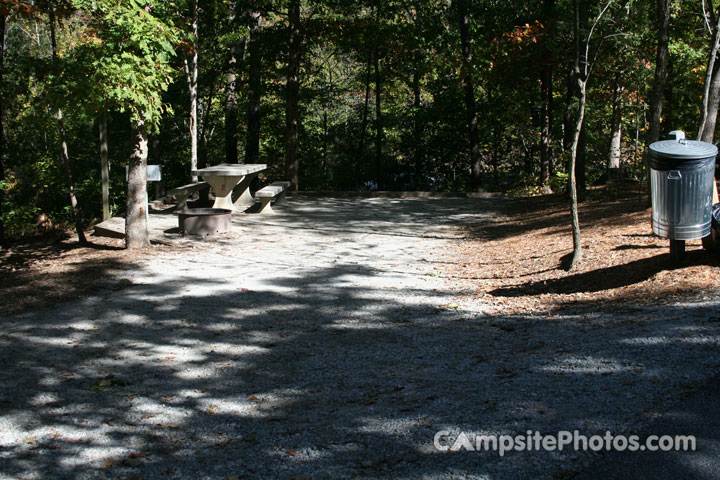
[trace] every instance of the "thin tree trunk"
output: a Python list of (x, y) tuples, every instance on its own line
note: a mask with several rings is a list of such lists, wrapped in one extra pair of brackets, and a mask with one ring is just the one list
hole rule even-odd
[(143, 120), (139, 120), (133, 126), (133, 144), (129, 162), (127, 192), (127, 202), (125, 227), (126, 233), (125, 240), (126, 248), (131, 249), (143, 248), (150, 245), (147, 224), (147, 193), (146, 189), (147, 179), (147, 171), (148, 139)]
[(576, 172), (576, 163), (580, 136), (584, 120), (586, 96), (586, 83), (587, 79), (582, 77), (580, 72), (581, 54), (579, 37), (580, 35), (580, 16), (578, 0), (574, 0), (574, 40), (575, 46), (574, 75), (577, 82), (579, 93), (579, 101), (578, 112), (572, 135), (570, 147), (569, 172), (569, 186), (571, 213), (571, 219), (573, 243), (573, 250), (572, 257), (568, 266), (568, 270), (572, 270), (582, 258), (583, 252), (582, 248), (578, 209), (578, 198)]
[(458, 18), (462, 52), (462, 67), (461, 72), (464, 94), (464, 98), (468, 127), (468, 132), (470, 152), (471, 170), (471, 188), (474, 192), (480, 190), (481, 184), (481, 163), (479, 143), (478, 122), (474, 90), (474, 85), (472, 77), (472, 56), (469, 33), (467, 7), (466, 0), (456, 0), (458, 9)]
[(285, 159), (286, 179), (291, 182), (291, 189), (297, 191), (299, 187), (298, 133), (299, 109), (299, 94), (300, 82), (299, 77), (301, 54), (300, 9), (300, 0), (291, 0), (288, 11), (289, 45), (288, 70), (286, 84), (286, 124), (285, 147)]
[[(185, 58), (185, 69), (188, 85), (190, 98), (189, 129), (191, 144), (190, 159), (191, 171), (198, 169), (198, 131), (197, 114), (198, 92), (198, 50), (199, 46), (198, 35), (198, 25), (199, 15), (198, 0), (193, 0), (191, 5), (192, 11), (192, 24), (191, 26), (193, 37), (191, 54)], [(198, 179), (198, 175), (191, 175), (192, 181), (197, 183)]]
[[(240, 38), (231, 48), (228, 63), (228, 78), (225, 90), (226, 95), (225, 108), (225, 151), (226, 163), (239, 163), (238, 149), (238, 77), (240, 76), (241, 64), (244, 58), (246, 41), (245, 38)], [(235, 2), (231, 2), (230, 7), (230, 24), (235, 28), (239, 28), (237, 20), (239, 16)]]
[(415, 175), (414, 183), (417, 190), (419, 187), (419, 182), (424, 168), (422, 150), (420, 146), (422, 139), (422, 128), (420, 120), (420, 94), (421, 96), (420, 81), (421, 73), (418, 66), (421, 64), (420, 53), (416, 52), (414, 56), (415, 57), (412, 81), (413, 101), (413, 144), (411, 147), (411, 162), (414, 167)]
[(551, 148), (552, 142), (551, 136), (552, 132), (552, 101), (553, 97), (552, 82), (553, 64), (544, 64), (541, 74), (541, 89), (542, 101), (541, 124), (540, 153), (540, 182), (544, 193), (552, 193), (550, 185), (550, 181), (552, 173), (552, 152)]
[(249, 95), (246, 144), (245, 149), (245, 163), (259, 163), (260, 155), (259, 147), (260, 143), (261, 113), (261, 94), (262, 83), (261, 79), (262, 69), (261, 47), (259, 38), (262, 30), (262, 17), (260, 12), (250, 12), (251, 24), (249, 42), (249, 64), (248, 81)]
[(607, 169), (609, 178), (616, 178), (620, 176), (621, 147), (622, 145), (622, 120), (623, 98), (624, 88), (622, 84), (622, 72), (618, 72), (615, 79), (615, 83), (613, 103), (613, 109), (611, 121), (610, 142), (609, 148)]
[(375, 109), (376, 117), (375, 158), (375, 172), (376, 182), (378, 190), (383, 190), (382, 156), (383, 136), (382, 114), (381, 103), (381, 90), (382, 84), (380, 68), (380, 50), (377, 46), (375, 49), (374, 62), (375, 86)]
[[(149, 142), (148, 163), (153, 162), (150, 164), (159, 165), (164, 172), (164, 158), (161, 137), (158, 131), (149, 134)], [(155, 200), (165, 197), (165, 175), (163, 174), (160, 181), (155, 182)]]
[(106, 111), (102, 110), (98, 117), (100, 152), (101, 180), (103, 220), (107, 220), (111, 217), (110, 202), (110, 168), (108, 151), (107, 118)]
[(3, 116), (4, 118), (4, 61), (5, 41), (6, 19), (6, 15), (2, 14), (0, 17), (0, 246), (5, 246), (5, 232), (4, 223), (2, 219), (4, 200), (4, 189), (1, 184), (5, 179), (4, 157), (5, 153)]
[(658, 20), (656, 65), (653, 84), (653, 88), (650, 99), (650, 112), (648, 141), (648, 145), (659, 140), (661, 132), (661, 121), (663, 106), (663, 99), (668, 68), (669, 60), (668, 48), (669, 44), (669, 35), (670, 5), (673, 0), (656, 0)]
[[(86, 244), (87, 242), (82, 224), (78, 201), (75, 194), (74, 187), (74, 182), (72, 172), (72, 165), (69, 157), (66, 132), (64, 122), (62, 109), (58, 106), (56, 109), (58, 132), (60, 137), (61, 157), (64, 167), (69, 196), (70, 203), (73, 214), (75, 227), (78, 237), (79, 243)], [(52, 59), (57, 60), (57, 48), (55, 26), (55, 17), (53, 8), (51, 7), (49, 13), (51, 40)]]
[[(720, 92), (720, 76), (717, 59), (718, 51), (720, 48), (720, 22), (719, 20), (715, 28), (709, 54), (704, 88), (703, 101), (701, 112), (701, 120), (698, 135), (698, 140), (709, 142), (713, 141), (718, 109), (718, 95)], [(720, 21), (720, 14), (718, 18)]]
[(361, 118), (361, 124), (357, 152), (357, 159), (355, 165), (355, 175), (358, 189), (360, 187), (361, 171), (360, 166), (366, 155), (366, 135), (369, 113), (370, 88), (371, 80), (372, 56), (372, 51), (368, 48), (365, 77), (365, 91), (363, 108)]
[(542, 54), (543, 63), (540, 77), (541, 83), (542, 110), (541, 115), (540, 161), (540, 183), (544, 193), (552, 193), (550, 182), (552, 174), (552, 129), (553, 97), (552, 81), (554, 66), (554, 58), (549, 44), (554, 33), (555, 28), (554, 17), (555, 0), (543, 0), (543, 22), (546, 26), (545, 37), (543, 41)]

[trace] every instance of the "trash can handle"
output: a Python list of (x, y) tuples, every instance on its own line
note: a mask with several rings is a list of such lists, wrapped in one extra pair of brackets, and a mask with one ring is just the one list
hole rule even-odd
[(680, 180), (682, 177), (680, 171), (674, 170), (668, 172), (667, 177), (668, 180)]

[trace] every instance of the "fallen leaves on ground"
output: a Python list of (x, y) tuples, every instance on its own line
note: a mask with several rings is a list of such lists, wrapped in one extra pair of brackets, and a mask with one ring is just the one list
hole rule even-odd
[(659, 305), (717, 297), (720, 283), (720, 253), (703, 251), (700, 240), (687, 242), (687, 257), (678, 264), (672, 263), (669, 254), (669, 241), (652, 235), (651, 214), (642, 184), (624, 184), (612, 192), (605, 188), (591, 190), (591, 199), (580, 205), (580, 216), (584, 258), (572, 272), (561, 269), (563, 257), (573, 253), (568, 202), (562, 194), (507, 201), (500, 215), (490, 218), (481, 215), (476, 225), (468, 228), (467, 239), (457, 244), (448, 263), (447, 276), (456, 280), (465, 300), (472, 300), (489, 307), (489, 313), (517, 314), (542, 312), (549, 314), (556, 310), (567, 308), (591, 308), (642, 305)]

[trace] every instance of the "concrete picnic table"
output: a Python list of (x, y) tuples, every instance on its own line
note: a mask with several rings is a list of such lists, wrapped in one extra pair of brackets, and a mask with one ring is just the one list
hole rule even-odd
[(231, 195), (234, 188), (238, 185), (240, 194), (235, 204), (240, 205), (249, 205), (253, 203), (253, 199), (250, 193), (249, 188), (250, 183), (259, 173), (267, 168), (267, 164), (228, 164), (226, 163), (191, 171), (192, 175), (201, 176), (210, 185), (215, 198), (213, 208), (220, 208), (233, 210), (234, 206)]

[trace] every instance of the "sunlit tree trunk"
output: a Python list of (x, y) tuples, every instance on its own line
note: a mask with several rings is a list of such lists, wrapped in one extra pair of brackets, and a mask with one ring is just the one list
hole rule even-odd
[(125, 228), (126, 234), (125, 238), (126, 248), (131, 249), (143, 248), (150, 245), (147, 222), (147, 194), (146, 190), (147, 178), (148, 137), (143, 121), (137, 121), (133, 126), (133, 140), (132, 149), (129, 161), (127, 189), (127, 199)]
[(615, 178), (620, 176), (620, 168), (622, 140), (622, 121), (623, 99), (624, 88), (622, 84), (622, 73), (617, 73), (615, 80), (612, 118), (611, 118), (610, 141), (608, 156), (608, 161), (607, 165), (608, 177)]
[[(82, 223), (78, 201), (75, 194), (74, 183), (72, 172), (72, 166), (68, 151), (67, 138), (62, 109), (57, 106), (56, 111), (57, 124), (60, 139), (61, 157), (64, 167), (70, 203), (73, 214), (75, 227), (78, 237), (79, 243), (83, 244), (87, 243)], [(49, 11), (52, 56), (53, 60), (57, 60), (57, 48), (55, 26), (55, 16), (52, 6)]]
[[(189, 56), (185, 58), (185, 70), (188, 84), (190, 99), (189, 126), (189, 130), (191, 143), (190, 158), (191, 171), (198, 169), (198, 124), (197, 120), (198, 116), (197, 112), (198, 94), (198, 52), (199, 46), (198, 33), (199, 35), (198, 26), (199, 15), (198, 0), (193, 0), (191, 4), (192, 12), (192, 23), (191, 28), (193, 37), (192, 44), (192, 51)], [(197, 183), (198, 179), (197, 175), (192, 175), (192, 181)]]
[(291, 0), (288, 11), (288, 25), (290, 33), (288, 47), (289, 51), (288, 62), (288, 70), (286, 84), (286, 122), (285, 145), (285, 159), (286, 179), (291, 182), (291, 190), (299, 190), (298, 132), (299, 112), (299, 94), (300, 82), (299, 77), (301, 54), (300, 9), (300, 0)]
[(468, 134), (470, 151), (471, 171), (471, 189), (475, 191), (479, 190), (481, 186), (481, 164), (478, 127), (478, 119), (477, 115), (473, 80), (472, 75), (472, 55), (470, 43), (467, 8), (466, 0), (456, 0), (458, 11), (458, 19), (461, 43), (462, 55), (462, 65), (461, 74), (463, 86), (465, 107), (468, 126)]

